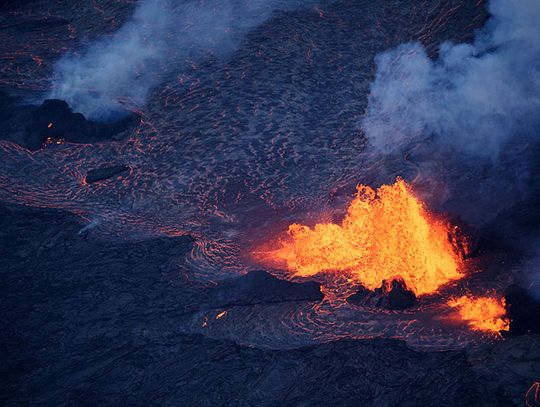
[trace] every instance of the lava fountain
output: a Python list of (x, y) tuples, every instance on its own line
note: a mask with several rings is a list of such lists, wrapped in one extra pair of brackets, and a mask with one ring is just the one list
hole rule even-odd
[(499, 299), (492, 297), (479, 297), (475, 298), (468, 296), (461, 296), (461, 297), (453, 299), (448, 302), (449, 306), (457, 309), (461, 320), (466, 321), (472, 330), (498, 332), (504, 330), (508, 330), (509, 324), (506, 315), (505, 304), (504, 299)]
[(456, 229), (446, 221), (428, 212), (424, 205), (413, 193), (410, 186), (399, 177), (394, 184), (381, 186), (377, 191), (365, 185), (358, 185), (356, 196), (349, 206), (346, 215), (340, 224), (330, 223), (319, 223), (312, 228), (297, 223), (289, 225), (287, 237), (279, 242), (279, 248), (263, 254), (264, 259), (282, 264), (296, 276), (311, 276), (323, 272), (349, 273), (364, 286), (372, 290), (380, 286), (383, 281), (400, 277), (416, 295), (432, 293), (448, 282), (462, 278), (461, 259), (455, 246)]

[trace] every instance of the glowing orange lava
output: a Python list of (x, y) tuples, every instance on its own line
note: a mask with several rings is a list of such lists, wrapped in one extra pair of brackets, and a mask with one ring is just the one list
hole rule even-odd
[(469, 326), (474, 330), (497, 332), (504, 330), (508, 330), (509, 324), (506, 317), (505, 304), (504, 299), (499, 299), (492, 297), (479, 297), (475, 298), (468, 296), (463, 296), (447, 302), (452, 307), (457, 308), (461, 319), (468, 322)]
[(461, 261), (453, 247), (449, 235), (453, 229), (445, 222), (428, 213), (423, 204), (413, 194), (409, 186), (401, 178), (391, 185), (383, 185), (376, 191), (367, 186), (358, 185), (356, 197), (350, 204), (346, 215), (341, 224), (327, 223), (316, 224), (313, 228), (298, 224), (289, 225), (288, 236), (277, 250), (266, 252), (265, 257), (278, 262), (285, 262), (288, 269), (298, 276), (311, 276), (324, 271), (349, 272), (367, 288), (374, 289), (380, 286), (382, 281), (399, 276), (404, 280), (408, 287), (418, 295), (432, 293), (447, 282), (461, 278), (460, 265)]

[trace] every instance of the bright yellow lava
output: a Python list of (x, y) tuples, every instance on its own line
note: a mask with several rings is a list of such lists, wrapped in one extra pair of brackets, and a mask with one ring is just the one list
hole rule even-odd
[(350, 204), (346, 215), (341, 224), (327, 223), (316, 224), (313, 228), (298, 224), (293, 224), (289, 226), (287, 239), (281, 242), (281, 247), (265, 254), (269, 259), (285, 262), (288, 270), (299, 276), (311, 276), (324, 271), (350, 272), (367, 288), (374, 289), (380, 286), (382, 281), (401, 276), (409, 288), (419, 295), (435, 292), (444, 284), (463, 277), (460, 271), (460, 259), (450, 241), (450, 225), (428, 213), (421, 201), (415, 197), (410, 188), (403, 180), (397, 179), (393, 185), (383, 185), (376, 191), (367, 186), (358, 185), (356, 198)]
[(448, 301), (448, 305), (457, 309), (461, 319), (467, 322), (471, 329), (475, 330), (496, 332), (509, 329), (509, 324), (506, 316), (505, 303), (504, 299), (499, 299), (491, 297), (479, 297), (475, 298), (468, 296), (463, 296)]

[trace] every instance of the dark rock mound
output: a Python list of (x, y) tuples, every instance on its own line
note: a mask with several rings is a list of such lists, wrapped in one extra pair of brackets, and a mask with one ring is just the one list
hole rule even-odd
[(116, 166), (103, 167), (95, 169), (89, 170), (86, 176), (85, 181), (90, 184), (111, 178), (118, 175), (125, 175), (130, 169), (130, 167), (125, 165), (114, 165)]
[(211, 302), (213, 306), (220, 307), (246, 305), (263, 304), (296, 301), (319, 301), (323, 299), (323, 295), (320, 290), (320, 284), (316, 282), (295, 283), (279, 279), (264, 271), (260, 270), (258, 271), (252, 271), (242, 276), (226, 280), (221, 283), (215, 288), (211, 294)]
[(505, 294), (506, 309), (510, 322), (509, 331), (505, 334), (509, 336), (516, 335), (520, 335), (530, 333), (540, 333), (540, 300), (534, 298), (529, 291), (517, 285), (511, 285), (506, 289)]
[(0, 92), (0, 119), (4, 125), (0, 138), (15, 142), (31, 150), (36, 150), (47, 144), (60, 144), (65, 141), (75, 143), (94, 143), (104, 141), (122, 139), (126, 130), (138, 123), (138, 116), (130, 114), (117, 121), (105, 123), (88, 120), (80, 113), (74, 113), (65, 101), (56, 99), (46, 100), (39, 106), (21, 105), (17, 98), (10, 97)]
[(397, 278), (389, 281), (383, 280), (381, 287), (377, 288), (373, 291), (371, 291), (364, 287), (360, 288), (358, 292), (348, 297), (347, 300), (350, 303), (369, 307), (382, 308), (392, 310), (403, 310), (416, 304), (416, 297), (414, 293), (407, 288), (403, 280)]

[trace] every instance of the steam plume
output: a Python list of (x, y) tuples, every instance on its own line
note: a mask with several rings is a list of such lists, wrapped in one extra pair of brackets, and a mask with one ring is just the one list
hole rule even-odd
[[(430, 173), (419, 176), (425, 180), (432, 178), (443, 180), (447, 189), (452, 190), (440, 205), (445, 210), (458, 214), (467, 221), (503, 235), (507, 242), (513, 240), (528, 251), (534, 243), (531, 237), (531, 217), (537, 209), (540, 198), (540, 185), (538, 153), (540, 142), (540, 23), (540, 0), (492, 0), (489, 5), (490, 19), (482, 30), (478, 31), (473, 44), (455, 44), (448, 42), (441, 44), (438, 57), (432, 61), (420, 43), (403, 44), (376, 57), (377, 71), (361, 126), (368, 139), (371, 150), (379, 158), (381, 153), (394, 156), (403, 151), (422, 151), (414, 157), (417, 166)], [(533, 272), (527, 273), (533, 291), (540, 296), (540, 275), (537, 267), (540, 262), (536, 261)], [(528, 222), (523, 221), (524, 212)]]
[(509, 1), (503, 0), (492, 0), (488, 9), (492, 16), (484, 28), (477, 34), (474, 44), (453, 44), (448, 42), (441, 44), (439, 56), (436, 60), (431, 60), (420, 43), (408, 43), (386, 52), (376, 58), (377, 70), (376, 79), (372, 85), (367, 112), (362, 122), (362, 127), (372, 146), (385, 152), (391, 152), (428, 135), (434, 136), (437, 143), (442, 146), (449, 145), (472, 155), (496, 157), (502, 146), (513, 136), (537, 136), (540, 122), (540, 19), (540, 2), (536, 0)]
[(55, 68), (52, 97), (66, 100), (74, 110), (92, 119), (101, 118), (117, 113), (122, 107), (119, 98), (126, 99), (136, 105), (142, 104), (146, 98), (149, 91), (158, 81), (159, 62), (163, 58), (166, 47), (165, 34), (170, 22), (168, 15), (164, 10), (165, 4), (160, 1), (144, 1), (138, 5), (131, 19), (110, 38), (90, 45), (82, 56), (68, 55), (60, 59)]
[(141, 0), (137, 6), (132, 17), (110, 38), (92, 44), (80, 55), (66, 55), (56, 65), (53, 80), (53, 90), (49, 97), (64, 99), (77, 111), (92, 119), (107, 119), (124, 111), (123, 105), (139, 107), (144, 104), (151, 90), (163, 80), (167, 72), (172, 68), (170, 59), (174, 56), (176, 61), (175, 72), (182, 71), (187, 59), (196, 61), (205, 58), (211, 53), (215, 57), (224, 57), (236, 49), (247, 31), (269, 18), (275, 10), (289, 10), (312, 3), (298, 0), (222, 0), (177, 2), (166, 0)]

